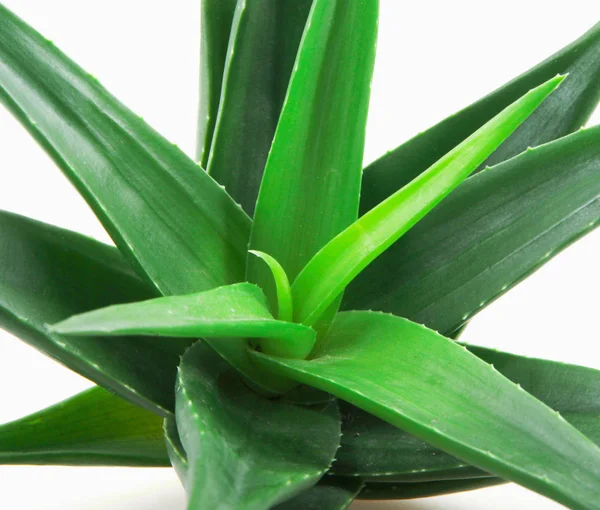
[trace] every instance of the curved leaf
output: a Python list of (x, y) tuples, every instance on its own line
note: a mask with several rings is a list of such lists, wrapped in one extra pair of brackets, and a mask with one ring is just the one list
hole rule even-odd
[(299, 44), (311, 5), (313, 0), (282, 1), (278, 0), (239, 0), (232, 24), (217, 123), (206, 169), (249, 214), (253, 214), (265, 165), (287, 89)]
[(196, 292), (243, 280), (250, 221), (230, 197), (191, 160), (110, 95), (100, 84), (65, 56), (55, 47), (5, 8), (0, 6), (0, 99), (51, 156), (92, 208), (119, 248), (142, 275), (164, 295)]
[(5, 212), (0, 212), (0, 326), (77, 372), (134, 403), (156, 413), (166, 415), (175, 408), (173, 390), (179, 357), (191, 342), (183, 339), (167, 341), (141, 337), (129, 338), (94, 338), (65, 337), (49, 332), (46, 325), (66, 318), (74, 314), (120, 302), (135, 301), (151, 298), (154, 294), (130, 269), (116, 249), (75, 233)]
[(284, 503), (276, 506), (273, 510), (344, 510), (348, 508), (364, 486), (361, 480), (353, 480), (343, 479), (335, 477), (325, 476), (314, 486)]
[(169, 462), (162, 435), (161, 418), (131, 404), (101, 388), (95, 387), (60, 403), (31, 415), (0, 426), (0, 464), (35, 464), (44, 465), (53, 464), (82, 466), (168, 466)]
[(559, 89), (505, 141), (483, 164), (491, 165), (499, 163), (533, 147), (553, 140), (575, 131), (584, 125), (595, 109), (600, 97), (600, 22), (581, 37), (531, 69), (473, 104), (405, 143), (371, 164), (364, 171), (361, 193), (361, 214), (365, 213), (409, 182), (505, 108), (529, 90), (538, 86), (558, 74), (569, 74)]
[(287, 499), (316, 483), (329, 467), (339, 445), (340, 429), (339, 413), (335, 404), (331, 403), (317, 408), (301, 407), (267, 399), (248, 389), (227, 363), (201, 343), (197, 343), (184, 354), (180, 368), (177, 391), (176, 418), (181, 441), (187, 453), (189, 468), (189, 510), (223, 507), (257, 509), (267, 508)]
[(600, 218), (600, 179), (600, 127), (593, 127), (532, 150), (470, 178), (433, 211), (369, 267), (364, 270), (347, 289), (343, 308), (381, 310), (405, 317), (447, 334), (458, 328), (477, 312), (517, 283), (579, 237), (596, 227)]
[(388, 248), (431, 210), (463, 180), (544, 101), (561, 82), (564, 77), (559, 76), (530, 91), (499, 114), (415, 179), (356, 221), (323, 247), (305, 266), (292, 285), (295, 321), (312, 326), (350, 282), (371, 262)]
[(322, 349), (313, 360), (294, 360), (270, 357), (259, 353), (252, 354), (264, 367), (327, 391), (452, 454), (475, 466), (505, 479), (511, 480), (573, 508), (599, 508), (597, 487), (600, 482), (600, 449), (556, 413), (458, 344), (408, 320), (389, 315), (367, 312), (348, 312), (338, 315)]

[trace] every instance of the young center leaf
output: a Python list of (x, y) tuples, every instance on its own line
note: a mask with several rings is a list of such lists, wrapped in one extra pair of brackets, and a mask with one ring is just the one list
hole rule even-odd
[(192, 342), (187, 339), (156, 339), (138, 336), (124, 340), (120, 338), (76, 337), (59, 335), (48, 330), (47, 325), (65, 319), (71, 315), (118, 303), (149, 299), (156, 294), (131, 269), (116, 249), (78, 234), (10, 213), (0, 212), (0, 326), (29, 344), (75, 371), (114, 392), (135, 404), (165, 416), (174, 410), (173, 389), (179, 357)]
[(292, 284), (295, 321), (309, 325), (313, 325), (344, 289), (365, 267), (388, 248), (433, 208), (461, 182), (524, 121), (564, 79), (558, 76), (530, 91), (495, 117), (415, 179), (356, 221), (323, 247), (305, 266)]
[[(250, 247), (272, 255), (283, 267), (291, 281), (308, 261), (320, 248), (357, 218), (366, 120), (377, 33), (378, 4), (377, 0), (315, 0), (308, 19), (263, 177), (253, 222)], [(248, 261), (248, 279), (264, 288), (270, 303), (276, 303), (271, 274), (262, 262), (253, 258)]]
[(197, 343), (187, 351), (183, 358), (178, 378), (176, 412), (177, 426), (188, 464), (189, 510), (212, 508), (237, 508), (258, 509), (269, 508), (292, 497), (315, 484), (328, 469), (339, 445), (340, 431), (339, 412), (334, 401), (319, 407), (302, 407), (263, 397), (248, 389), (239, 376), (226, 362), (202, 343)]
[(547, 100), (480, 166), (497, 164), (526, 150), (561, 137), (577, 130), (584, 125), (594, 111), (600, 97), (600, 22), (581, 37), (531, 69), (474, 103), (391, 151), (365, 168), (362, 182), (360, 211), (364, 214), (409, 182), (505, 108), (528, 91), (559, 74), (568, 75), (557, 91)]
[(0, 425), (0, 464), (48, 465), (52, 464), (82, 466), (169, 466), (169, 460), (162, 436), (162, 418), (131, 404), (100, 387), (95, 387), (53, 406), (12, 422)]
[(597, 199), (600, 195), (600, 127), (592, 127), (531, 150), (470, 178), (396, 243), (369, 266), (350, 284), (344, 296), (343, 309), (371, 309), (389, 312), (405, 317), (448, 335), (465, 323), (477, 312), (508, 290), (567, 246), (597, 226), (600, 215), (600, 205)]
[(252, 354), (264, 367), (329, 392), (473, 465), (507, 480), (513, 481), (573, 508), (598, 508), (597, 488), (600, 481), (600, 449), (559, 415), (461, 346), (427, 328), (395, 316), (370, 312), (346, 312), (338, 315), (321, 349), (313, 360), (292, 360), (272, 357), (259, 353)]

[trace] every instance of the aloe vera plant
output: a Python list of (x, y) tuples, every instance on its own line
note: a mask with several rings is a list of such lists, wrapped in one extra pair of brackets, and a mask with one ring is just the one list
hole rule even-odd
[(7, 9), (0, 5), (0, 100), (42, 146), (91, 207), (115, 243), (116, 247), (8, 212), (0, 212), (0, 326), (98, 385), (48, 409), (0, 426), (0, 461), (5, 464), (173, 466), (187, 492), (190, 510), (212, 508), (344, 509), (355, 499), (408, 499), (475, 489), (513, 481), (574, 509), (600, 509), (600, 371), (461, 344), (455, 338), (476, 313), (599, 223), (600, 128), (579, 129), (593, 112), (600, 97), (600, 25), (524, 74), (362, 169), (363, 149), (379, 16), (378, 0), (202, 0), (201, 86), (197, 162), (168, 142), (53, 45)]

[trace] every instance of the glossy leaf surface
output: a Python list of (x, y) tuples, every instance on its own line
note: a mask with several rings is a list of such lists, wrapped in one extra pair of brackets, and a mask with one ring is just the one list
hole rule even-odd
[(339, 445), (340, 429), (339, 413), (334, 402), (317, 408), (301, 407), (267, 399), (248, 389), (235, 371), (223, 360), (202, 343), (197, 343), (184, 354), (180, 369), (177, 392), (176, 416), (179, 433), (188, 458), (190, 497), (189, 510), (212, 508), (268, 508), (291, 497), (315, 484), (329, 467)]
[(285, 96), (300, 41), (312, 2), (308, 0), (283, 1), (279, 0), (240, 0), (237, 4), (228, 51), (217, 123), (207, 167), (210, 175), (226, 187), (227, 191), (249, 214), (253, 214), (263, 173)]
[(253, 354), (264, 366), (329, 392), (430, 443), (470, 463), (502, 478), (516, 482), (573, 508), (598, 508), (597, 488), (600, 481), (600, 449), (553, 411), (458, 344), (422, 326), (394, 316), (369, 312), (349, 312), (339, 314), (322, 349), (313, 360), (289, 360)]
[[(377, 0), (315, 0), (302, 41), (262, 182), (253, 223), (250, 247), (272, 255), (281, 264), (292, 281), (306, 263), (322, 246), (356, 219), (358, 210), (365, 128), (374, 60), (377, 31), (378, 5)], [(251, 258), (248, 263), (248, 278), (264, 288), (270, 303), (275, 303), (275, 293), (270, 273), (261, 262)]]
[[(490, 476), (451, 456), (423, 441), (347, 403), (339, 402), (343, 418), (343, 437), (332, 470), (335, 474), (357, 476), (375, 481), (390, 478), (402, 482)], [(600, 445), (600, 371), (588, 368), (545, 360), (524, 357), (474, 346), (467, 346), (470, 351), (486, 362), (491, 364), (501, 373), (563, 416), (569, 422), (595, 443)]]
[(291, 351), (296, 357), (306, 357), (310, 352), (314, 343), (315, 334), (312, 329), (298, 324), (275, 320), (270, 313), (263, 292), (255, 285), (248, 283), (240, 283), (194, 294), (158, 298), (135, 303), (116, 305), (74, 316), (50, 327), (51, 331), (64, 335), (152, 335), (195, 338), (202, 337), (218, 338), (229, 337), (251, 337), (276, 339), (273, 343), (286, 343), (287, 351)]
[(519, 154), (527, 149), (553, 140), (575, 131), (584, 125), (595, 109), (600, 97), (600, 22), (580, 38), (528, 71), (476, 102), (405, 143), (371, 164), (364, 171), (361, 193), (361, 214), (365, 213), (409, 182), (505, 108), (528, 91), (558, 74), (568, 74), (561, 87), (500, 146), (483, 164), (493, 165)]
[(371, 262), (388, 248), (432, 209), (459, 184), (535, 110), (560, 83), (564, 77), (558, 76), (526, 94), (499, 114), (415, 179), (363, 216), (328, 243), (309, 261), (292, 285), (295, 320), (312, 326), (320, 316), (341, 293), (348, 284)]
[(117, 245), (141, 274), (163, 294), (196, 292), (243, 280), (250, 223), (248, 218), (225, 192), (191, 160), (110, 95), (98, 82), (71, 61), (49, 42), (4, 8), (0, 6), (0, 99), (50, 155), (89, 204)]
[(364, 308), (391, 312), (447, 334), (464, 324), (473, 314), (514, 285), (575, 240), (595, 227), (600, 217), (600, 207), (597, 198), (600, 194), (600, 128), (593, 127), (530, 151), (470, 178), (433, 211), (355, 279), (345, 294), (344, 309)]
[(202, 168), (206, 168), (211, 145), (219, 107), (227, 51), (237, 0), (202, 0), (201, 4), (200, 81), (199, 91), (200, 95), (198, 118), (197, 147), (197, 158)]
[(343, 510), (347, 509), (363, 487), (363, 481), (343, 479), (335, 477), (326, 476), (320, 480), (318, 484), (289, 500), (275, 507), (274, 510)]
[(0, 215), (0, 326), (73, 370), (148, 410), (164, 415), (174, 409), (173, 389), (179, 357), (191, 342), (187, 340), (170, 340), (139, 337), (127, 338), (68, 337), (50, 333), (46, 326), (78, 313), (120, 302), (136, 301), (152, 297), (153, 293), (130, 269), (116, 249), (75, 233), (2, 211)]
[(84, 466), (102, 465), (115, 466), (168, 466), (169, 462), (162, 435), (162, 418), (133, 405), (99, 387), (95, 387), (46, 409), (12, 422), (0, 425), (0, 464), (52, 464)]

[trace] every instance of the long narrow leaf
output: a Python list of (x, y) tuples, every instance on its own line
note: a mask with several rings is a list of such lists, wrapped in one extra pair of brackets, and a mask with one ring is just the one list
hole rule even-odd
[[(338, 475), (355, 476), (374, 481), (394, 480), (404, 482), (490, 476), (483, 472), (415, 437), (347, 403), (339, 402), (343, 418), (343, 434), (332, 472)], [(546, 360), (529, 358), (473, 346), (467, 346), (470, 351), (488, 363), (492, 364), (498, 371), (553, 409), (557, 411), (570, 423), (595, 443), (600, 445), (600, 371)]]
[(334, 402), (318, 408), (301, 407), (265, 398), (248, 389), (240, 378), (225, 361), (200, 342), (186, 352), (181, 363), (177, 391), (176, 418), (181, 441), (187, 454), (189, 474), (189, 510), (213, 508), (233, 508), (260, 509), (269, 508), (314, 485), (329, 467), (339, 445), (340, 429), (339, 412)]
[(201, 27), (200, 34), (201, 38), (200, 79), (200, 99), (198, 117), (197, 148), (197, 158), (202, 168), (206, 168), (214, 131), (219, 105), (228, 44), (237, 0), (202, 0), (201, 5)]
[[(365, 128), (376, 42), (378, 11), (378, 0), (315, 0), (306, 27), (261, 185), (252, 231), (250, 246), (276, 258), (292, 281), (306, 263), (322, 246), (357, 218)], [(269, 272), (260, 261), (250, 259), (247, 276), (265, 289), (270, 303), (275, 303), (275, 293)]]
[(51, 331), (64, 335), (152, 335), (176, 337), (208, 337), (213, 338), (234, 337), (276, 338), (276, 343), (285, 342), (294, 357), (306, 357), (313, 348), (315, 334), (312, 329), (298, 324), (275, 320), (270, 313), (263, 293), (257, 286), (249, 283), (241, 283), (194, 294), (157, 298), (145, 301), (113, 306), (73, 316), (50, 327)]
[(187, 339), (169, 340), (138, 337), (125, 339), (89, 337), (85, 338), (61, 336), (50, 332), (45, 325), (65, 319), (74, 314), (117, 303), (147, 299), (153, 296), (153, 291), (142, 282), (129, 267), (116, 249), (80, 235), (6, 212), (0, 212), (0, 326), (68, 367), (136, 404), (156, 413), (164, 415), (174, 410), (173, 390), (179, 357), (191, 342)]
[(249, 214), (253, 214), (263, 173), (285, 96), (300, 41), (312, 2), (308, 0), (283, 1), (279, 0), (239, 0), (232, 26), (217, 123), (206, 169)]
[(90, 205), (119, 248), (135, 266), (138, 271), (163, 294), (196, 292), (239, 281), (243, 278), (250, 223), (248, 218), (222, 189), (191, 160), (110, 95), (98, 82), (71, 61), (54, 46), (5, 8), (0, 6), (0, 99), (46, 150)]
[(360, 479), (351, 480), (335, 477), (325, 476), (314, 486), (291, 499), (275, 507), (274, 510), (344, 510), (348, 508), (364, 486)]
[(131, 404), (101, 388), (95, 387), (60, 403), (31, 415), (0, 426), (0, 464), (36, 464), (43, 465), (54, 464), (82, 466), (100, 465), (119, 466), (169, 466), (169, 461), (162, 435), (162, 418)]
[(461, 182), (531, 114), (560, 83), (564, 77), (557, 77), (532, 90), (499, 114), (415, 179), (359, 219), (322, 248), (307, 264), (292, 285), (296, 321), (311, 326), (341, 293), (354, 277), (430, 211)]
[(597, 489), (600, 482), (600, 449), (556, 413), (458, 344), (422, 326), (394, 316), (369, 312), (349, 312), (339, 314), (321, 351), (313, 360), (288, 360), (257, 353), (252, 355), (265, 367), (327, 391), (452, 454), (475, 466), (505, 479), (513, 481), (573, 508), (600, 508)]
[(600, 127), (593, 127), (532, 150), (470, 178), (433, 211), (355, 279), (345, 293), (344, 308), (381, 310), (405, 317), (447, 334), (458, 328), (480, 310), (577, 239), (597, 226), (600, 215), (600, 179)]
[(483, 164), (491, 165), (499, 163), (535, 146), (551, 141), (575, 131), (584, 125), (595, 109), (600, 97), (600, 22), (578, 39), (523, 74), (483, 98), (410, 140), (371, 164), (364, 171), (361, 193), (361, 214), (365, 213), (409, 182), (505, 108), (531, 89), (538, 86), (558, 74), (568, 74), (561, 87), (502, 144)]

